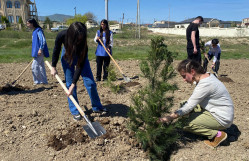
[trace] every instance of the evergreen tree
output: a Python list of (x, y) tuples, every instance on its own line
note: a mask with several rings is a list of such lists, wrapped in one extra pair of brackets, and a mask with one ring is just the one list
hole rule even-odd
[(48, 24), (49, 26), (49, 30), (52, 26), (52, 22), (49, 17), (46, 17), (44, 23), (44, 24)]
[(176, 127), (179, 126), (177, 122), (166, 125), (157, 121), (163, 115), (170, 112), (173, 105), (173, 98), (172, 94), (177, 88), (176, 84), (169, 83), (169, 80), (173, 78), (176, 75), (172, 66), (173, 58), (177, 55), (167, 50), (167, 46), (163, 43), (164, 39), (163, 37), (156, 37), (151, 40), (151, 48), (149, 52), (147, 60), (141, 61), (140, 68), (145, 78), (148, 79), (148, 85), (143, 88), (136, 94), (132, 98), (133, 104), (130, 108), (128, 115), (130, 119), (128, 125), (132, 132), (133, 131), (137, 140), (141, 143), (142, 147), (148, 154), (151, 160), (165, 160), (169, 159), (169, 156), (172, 151), (172, 147), (176, 142), (178, 140), (179, 136), (176, 131)]

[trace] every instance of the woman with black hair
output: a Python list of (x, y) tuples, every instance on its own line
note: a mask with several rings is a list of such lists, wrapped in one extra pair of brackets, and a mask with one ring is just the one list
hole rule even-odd
[(113, 39), (113, 35), (112, 31), (109, 30), (108, 21), (104, 19), (101, 22), (100, 30), (98, 30), (94, 39), (95, 42), (99, 44), (98, 45), (95, 54), (96, 54), (97, 72), (96, 80), (99, 81), (101, 81), (102, 66), (104, 71), (103, 76), (103, 80), (106, 80), (108, 76), (108, 72), (107, 69), (110, 63), (110, 57), (103, 47), (99, 41), (100, 40), (101, 40), (107, 49), (110, 54), (112, 54)]
[[(205, 144), (213, 148), (217, 147), (217, 146), (227, 138), (227, 134), (223, 131), (232, 125), (234, 117), (234, 106), (231, 98), (226, 88), (223, 83), (216, 78), (213, 74), (206, 73), (200, 63), (190, 59), (186, 59), (179, 63), (178, 67), (178, 71), (182, 77), (185, 82), (192, 84), (196, 81), (196, 86), (191, 96), (185, 104), (179, 109), (173, 113), (165, 117), (159, 119), (159, 121), (164, 122), (170, 122), (175, 119), (181, 116), (189, 114), (189, 116), (185, 123), (186, 123), (184, 130), (189, 132), (207, 137), (209, 139), (204, 141)], [(196, 108), (198, 104), (200, 108)]]
[(43, 31), (35, 19), (29, 19), (27, 22), (27, 27), (28, 27), (33, 30), (32, 37), (32, 52), (31, 54), (34, 59), (33, 63), (32, 64), (32, 71), (34, 83), (34, 85), (41, 84), (46, 84), (48, 83), (47, 80), (46, 72), (44, 62), (44, 56), (47, 57), (49, 57), (49, 53), (45, 37)]
[[(91, 100), (93, 112), (104, 112), (108, 111), (102, 106), (97, 91), (96, 82), (95, 84), (88, 57), (87, 34), (87, 30), (85, 25), (80, 22), (73, 22), (69, 27), (69, 28), (58, 33), (55, 42), (52, 59), (52, 68), (51, 73), (54, 77), (57, 73), (56, 66), (58, 61), (61, 49), (62, 43), (65, 46), (62, 48), (61, 61), (65, 77), (67, 87), (69, 91), (68, 96), (71, 95), (71, 93), (77, 102), (78, 102), (76, 90), (76, 84), (81, 74), (84, 84), (86, 88)], [(82, 119), (82, 117), (76, 107), (73, 103), (68, 97), (69, 106), (70, 111), (73, 116), (74, 120), (78, 121)]]

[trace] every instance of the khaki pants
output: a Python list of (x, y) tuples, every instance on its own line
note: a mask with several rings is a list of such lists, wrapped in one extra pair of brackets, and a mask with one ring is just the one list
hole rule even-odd
[(219, 123), (211, 114), (211, 113), (199, 107), (196, 107), (193, 112), (190, 113), (188, 118), (187, 120), (187, 124), (184, 128), (184, 130), (195, 134), (205, 136), (209, 138), (207, 139), (211, 139), (215, 137), (218, 131), (218, 130), (222, 130), (226, 129), (226, 128), (219, 124)]

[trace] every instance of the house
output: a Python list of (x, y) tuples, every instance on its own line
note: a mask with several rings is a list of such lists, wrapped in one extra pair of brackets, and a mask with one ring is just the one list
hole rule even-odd
[[(204, 18), (203, 17), (204, 21), (200, 26), (201, 27), (209, 27), (207, 28), (216, 27), (224, 28), (235, 27), (239, 27), (241, 26), (241, 22), (239, 21), (224, 21), (213, 18)], [(175, 25), (175, 28), (187, 28), (190, 22), (191, 24), (192, 20), (193, 22), (195, 18), (190, 18), (192, 19), (188, 19), (180, 22)]]
[(248, 29), (249, 23), (249, 18), (244, 18), (242, 21), (241, 27), (247, 27)]
[(169, 21), (161, 20), (163, 21), (155, 21), (152, 25), (153, 28), (174, 28), (174, 27), (176, 23), (177, 22)]
[(98, 25), (96, 21), (92, 20), (88, 20), (85, 25), (86, 25), (87, 29), (94, 27), (98, 27)]
[(2, 16), (4, 16), (8, 19), (11, 24), (16, 24), (18, 23), (20, 18), (22, 18), (23, 22), (27, 21), (28, 19), (33, 18), (37, 19), (37, 11), (35, 1), (33, 2), (30, 1), (32, 0), (0, 0), (0, 22), (2, 18)]
[[(203, 17), (204, 21), (200, 26), (201, 27), (218, 27), (219, 21), (218, 19), (210, 18), (204, 18)], [(190, 23), (194, 21), (195, 18), (189, 18), (191, 19), (187, 19), (176, 24), (175, 23), (175, 28), (187, 28)]]

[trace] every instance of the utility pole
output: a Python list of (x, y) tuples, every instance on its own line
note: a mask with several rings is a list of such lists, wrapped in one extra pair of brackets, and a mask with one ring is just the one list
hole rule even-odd
[(138, 18), (139, 32), (139, 40), (140, 38), (140, 5), (139, 0), (138, 1)]
[(108, 22), (108, 0), (105, 0), (105, 18)]
[(140, 40), (140, 9), (139, 0), (137, 0), (137, 10), (136, 23), (136, 32), (135, 36), (137, 39), (137, 30), (138, 32), (138, 37)]
[(124, 14), (123, 12), (122, 24), (121, 28), (123, 28), (123, 22), (124, 18)]
[(76, 7), (74, 8), (75, 10), (75, 17), (76, 15)]
[(169, 29), (170, 17), (170, 5), (169, 8), (169, 14), (168, 23), (168, 27)]

